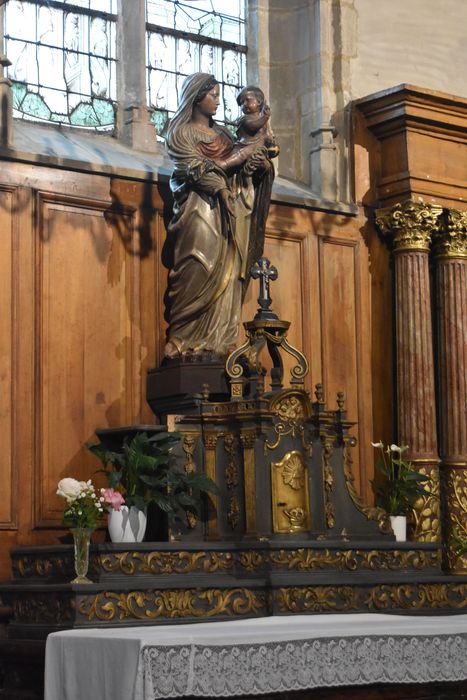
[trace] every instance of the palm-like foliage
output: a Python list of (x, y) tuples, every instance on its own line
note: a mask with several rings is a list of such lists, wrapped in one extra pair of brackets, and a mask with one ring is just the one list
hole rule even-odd
[(122, 493), (127, 506), (134, 506), (142, 510), (151, 502), (168, 515), (169, 525), (178, 518), (179, 511), (197, 513), (201, 498), (201, 493), (218, 491), (216, 484), (204, 474), (193, 472), (178, 471), (175, 467), (175, 459), (171, 452), (182, 437), (177, 433), (163, 431), (149, 437), (145, 432), (138, 433), (131, 440), (125, 439), (120, 451), (107, 450), (102, 443), (87, 445), (88, 449), (100, 459), (104, 467), (100, 471), (107, 475), (109, 487)]
[(381, 450), (381, 457), (376, 466), (379, 472), (379, 477), (371, 482), (379, 503), (390, 515), (404, 515), (408, 513), (416, 500), (421, 497), (426, 497), (428, 493), (425, 487), (431, 480), (429, 476), (417, 472), (413, 467), (412, 463), (402, 459), (402, 454), (409, 447), (392, 445), (385, 448), (382, 442), (373, 445)]

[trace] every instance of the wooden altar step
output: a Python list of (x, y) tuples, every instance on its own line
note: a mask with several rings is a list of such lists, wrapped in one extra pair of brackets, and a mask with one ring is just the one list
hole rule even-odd
[(8, 626), (9, 638), (44, 639), (50, 632), (64, 629), (103, 626), (134, 626), (310, 613), (311, 614), (341, 612), (447, 613), (464, 612), (467, 608), (467, 577), (446, 575), (441, 571), (439, 545), (425, 543), (367, 542), (289, 541), (276, 541), (235, 544), (223, 542), (195, 546), (184, 543), (99, 544), (91, 547), (89, 576), (94, 582), (89, 585), (76, 585), (68, 583), (74, 577), (72, 545), (25, 547), (12, 550), (13, 580), (0, 586), (0, 600), (14, 611)]

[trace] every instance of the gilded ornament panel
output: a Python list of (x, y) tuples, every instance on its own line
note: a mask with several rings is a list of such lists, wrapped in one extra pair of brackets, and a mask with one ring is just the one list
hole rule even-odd
[(357, 571), (361, 570), (376, 571), (396, 571), (411, 570), (418, 571), (428, 568), (440, 568), (440, 551), (429, 552), (421, 550), (353, 550), (331, 550), (327, 549), (319, 550), (301, 548), (294, 550), (281, 550), (269, 553), (269, 560), (274, 568), (303, 572), (322, 570)]
[(429, 476), (431, 480), (425, 488), (427, 492), (427, 497), (421, 497), (414, 503), (412, 511), (410, 515), (410, 530), (412, 534), (412, 539), (421, 542), (438, 542), (441, 538), (440, 513), (440, 499), (439, 470), (437, 466), (421, 466), (414, 460), (419, 473)]
[(104, 622), (130, 620), (148, 621), (160, 619), (193, 618), (199, 619), (226, 616), (230, 617), (248, 615), (265, 615), (267, 611), (267, 598), (265, 593), (253, 591), (244, 588), (222, 589), (213, 589), (204, 590), (196, 589), (117, 592), (109, 591), (82, 597), (78, 605), (78, 611), (89, 621), (99, 621)]
[(272, 503), (273, 529), (276, 533), (307, 532), (310, 528), (310, 522), (308, 472), (308, 468), (300, 452), (295, 450), (287, 453), (280, 462), (271, 462)]
[(467, 573), (467, 551), (465, 551), (464, 542), (467, 542), (467, 469), (461, 466), (455, 467), (445, 465), (443, 469), (444, 479), (444, 494), (446, 505), (446, 516), (447, 542), (446, 553), (449, 570), (453, 573)]

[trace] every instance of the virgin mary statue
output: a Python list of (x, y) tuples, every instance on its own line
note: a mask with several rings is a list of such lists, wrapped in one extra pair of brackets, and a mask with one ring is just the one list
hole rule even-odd
[(170, 358), (206, 351), (225, 356), (236, 344), (240, 319), (242, 301), (248, 280), (250, 267), (262, 254), (265, 222), (269, 205), (273, 174), (273, 169), (265, 148), (256, 144), (242, 147), (235, 143), (228, 130), (212, 121), (219, 104), (219, 84), (212, 75), (197, 73), (186, 78), (181, 89), (179, 106), (169, 126), (167, 140), (168, 152), (175, 166), (170, 183), (174, 199), (173, 217), (168, 227), (168, 242), (172, 252), (166, 297), (168, 326), (165, 355)]

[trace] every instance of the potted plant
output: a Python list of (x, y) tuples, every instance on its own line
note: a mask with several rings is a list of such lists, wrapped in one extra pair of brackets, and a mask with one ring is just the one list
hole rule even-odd
[(146, 432), (138, 432), (132, 437), (128, 436), (124, 438), (121, 448), (108, 449), (104, 443), (88, 444), (87, 448), (101, 460), (104, 469), (98, 470), (105, 473), (110, 488), (101, 490), (101, 501), (109, 510), (109, 531), (112, 541), (142, 541), (146, 524), (146, 508), (152, 504), (167, 517), (169, 527), (173, 527), (181, 512), (196, 514), (199, 508), (202, 493), (210, 492), (217, 493), (217, 485), (204, 474), (176, 469), (176, 460), (171, 450), (179, 443), (181, 435), (163, 430), (149, 436)]
[(388, 512), (393, 530), (397, 541), (406, 541), (406, 525), (407, 515), (417, 499), (427, 495), (426, 484), (431, 480), (429, 476), (420, 473), (415, 470), (411, 462), (403, 459), (403, 454), (409, 447), (392, 444), (386, 447), (380, 442), (371, 444), (380, 451), (380, 458), (376, 465), (380, 476), (372, 481), (372, 486), (380, 505)]

